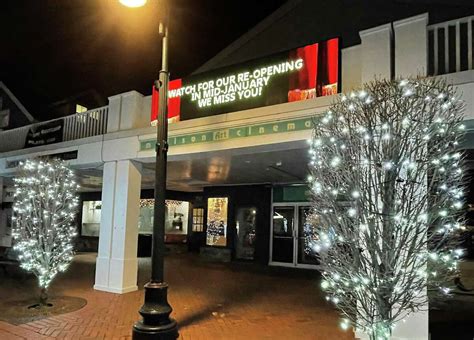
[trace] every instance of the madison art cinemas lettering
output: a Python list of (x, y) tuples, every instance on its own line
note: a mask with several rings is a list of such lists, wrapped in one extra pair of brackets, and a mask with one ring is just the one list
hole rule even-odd
[[(214, 142), (255, 136), (262, 136), (264, 135), (307, 130), (312, 128), (312, 123), (311, 119), (305, 118), (291, 120), (247, 126), (234, 127), (184, 135), (169, 138), (169, 144), (171, 147), (192, 144)], [(156, 142), (156, 139), (148, 139), (140, 141), (140, 151), (152, 151)]]

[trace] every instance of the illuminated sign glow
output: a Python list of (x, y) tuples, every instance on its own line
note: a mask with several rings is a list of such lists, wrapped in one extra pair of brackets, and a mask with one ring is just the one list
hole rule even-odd
[[(339, 85), (339, 41), (337, 37), (329, 40), (266, 57), (184, 78), (170, 81), (168, 93), (168, 122), (191, 119), (271, 105), (315, 98), (321, 96), (337, 94)], [(152, 125), (156, 124), (159, 97), (157, 92), (154, 88), (152, 99), (152, 112), (151, 117)]]
[(169, 98), (173, 98), (186, 96), (190, 96), (190, 100), (197, 103), (199, 107), (203, 107), (232, 102), (236, 100), (241, 100), (262, 95), (262, 89), (269, 84), (271, 76), (302, 69), (304, 62), (301, 58), (293, 61), (289, 61), (257, 69), (251, 72), (247, 71), (229, 75), (216, 79), (185, 86), (177, 89), (169, 90)]

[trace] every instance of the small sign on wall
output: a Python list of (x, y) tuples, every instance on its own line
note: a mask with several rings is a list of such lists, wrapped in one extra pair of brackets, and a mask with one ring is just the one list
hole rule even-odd
[(38, 125), (33, 125), (28, 132), (25, 143), (25, 148), (56, 143), (63, 141), (63, 130), (64, 120), (57, 120), (49, 123), (42, 124)]

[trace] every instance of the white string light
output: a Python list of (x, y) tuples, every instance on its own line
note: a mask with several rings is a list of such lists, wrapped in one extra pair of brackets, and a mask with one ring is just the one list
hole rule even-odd
[(456, 150), (463, 133), (462, 115), (463, 105), (453, 87), (441, 80), (429, 79), (407, 79), (399, 81), (379, 81), (367, 84), (364, 90), (339, 97), (329, 110), (316, 119), (310, 153), (310, 174), (308, 178), (313, 198), (313, 212), (315, 224), (307, 239), (307, 251), (317, 251), (323, 271), (322, 289), (328, 294), (327, 299), (337, 305), (343, 316), (340, 326), (344, 329), (354, 326), (367, 333), (372, 339), (384, 340), (389, 338), (397, 322), (406, 319), (407, 315), (426, 306), (427, 301), (423, 293), (427, 286), (445, 294), (450, 292), (449, 284), (457, 273), (457, 261), (463, 252), (454, 245), (455, 235), (463, 228), (459, 214), (463, 207), (462, 191), (462, 155)]
[(15, 187), (13, 211), (13, 225), (14, 249), (19, 252), (19, 259), (22, 268), (32, 273), (37, 277), (40, 288), (46, 291), (52, 281), (57, 274), (67, 269), (73, 257), (73, 250), (72, 239), (76, 236), (77, 232), (74, 219), (77, 210), (78, 200), (75, 194), (78, 188), (74, 173), (60, 160), (28, 160), (20, 164), (20, 175), (15, 180)]

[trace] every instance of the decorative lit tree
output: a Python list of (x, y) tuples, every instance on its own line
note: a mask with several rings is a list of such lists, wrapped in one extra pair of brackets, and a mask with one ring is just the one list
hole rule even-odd
[(75, 181), (75, 174), (60, 160), (28, 160), (20, 165), (20, 175), (15, 180), (15, 191), (13, 211), (13, 236), (15, 240), (14, 248), (19, 252), (19, 258), (22, 268), (34, 274), (37, 278), (41, 290), (40, 305), (46, 305), (48, 297), (48, 287), (58, 273), (66, 270), (73, 257), (72, 239), (76, 234), (76, 228), (74, 222), (78, 201), (75, 195), (78, 186)]
[(459, 211), (463, 206), (461, 155), (457, 150), (458, 142), (463, 133), (462, 116), (463, 105), (453, 87), (440, 80), (428, 79), (413, 79), (397, 81), (378, 81), (367, 84), (363, 90), (340, 96), (329, 110), (316, 119), (311, 144), (310, 181), (314, 219), (319, 221), (307, 235), (307, 250), (318, 253), (323, 272), (322, 288), (327, 292), (327, 299), (333, 302), (343, 314), (341, 325), (344, 329), (355, 326), (373, 339), (388, 339), (397, 322), (427, 306), (426, 288), (435, 288), (444, 293), (449, 293), (449, 285), (457, 271), (456, 261), (462, 253), (455, 245), (455, 236), (462, 228)]

